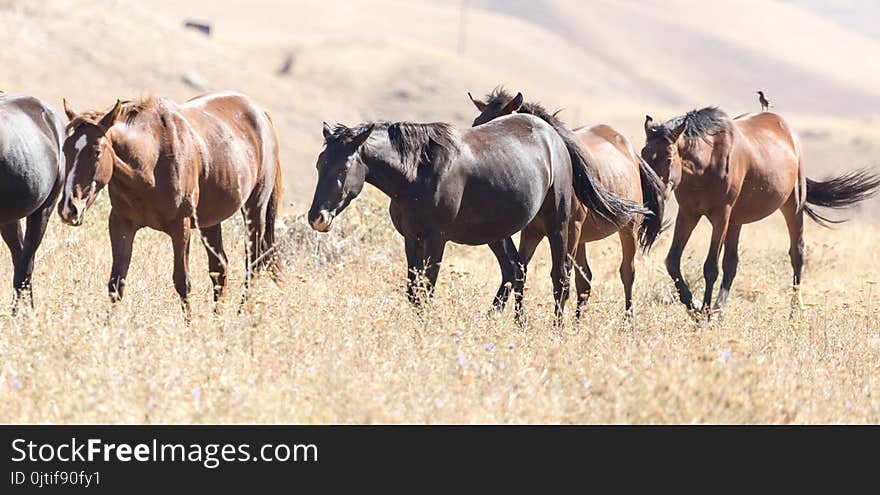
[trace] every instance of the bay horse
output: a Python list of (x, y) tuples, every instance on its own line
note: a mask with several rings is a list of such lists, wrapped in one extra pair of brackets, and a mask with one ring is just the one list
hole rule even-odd
[(793, 271), (792, 312), (802, 308), (800, 288), (804, 254), (803, 219), (804, 213), (819, 224), (838, 223), (815, 211), (814, 206), (841, 208), (852, 205), (876, 193), (880, 182), (880, 177), (866, 170), (852, 172), (824, 181), (810, 180), (806, 174), (802, 149), (798, 136), (781, 116), (768, 112), (745, 114), (733, 119), (718, 108), (706, 107), (657, 125), (649, 115), (644, 124), (646, 143), (641, 153), (666, 184), (666, 197), (673, 190), (679, 205), (672, 243), (666, 259), (666, 267), (675, 284), (681, 302), (691, 311), (696, 311), (691, 291), (680, 270), (682, 252), (700, 218), (706, 216), (712, 225), (710, 248), (703, 269), (706, 284), (701, 311), (704, 316), (711, 317), (710, 305), (719, 270), (718, 263), (723, 246), (723, 279), (713, 309), (718, 312), (725, 306), (738, 266), (738, 245), (742, 225), (760, 220), (780, 209), (786, 222), (790, 239), (789, 257)]
[(58, 211), (64, 223), (75, 226), (81, 225), (85, 214), (103, 187), (107, 185), (111, 204), (109, 227), (113, 258), (108, 290), (112, 303), (123, 297), (135, 234), (140, 228), (147, 227), (169, 234), (172, 242), (174, 263), (173, 280), (188, 322), (191, 314), (188, 298), (191, 288), (188, 259), (191, 230), (198, 227), (207, 252), (215, 304), (221, 300), (227, 281), (227, 257), (223, 248), (221, 222), (241, 210), (248, 230), (246, 287), (253, 271), (270, 265), (275, 236), (274, 227), (282, 185), (278, 138), (270, 116), (243, 94), (217, 91), (199, 96), (179, 105), (166, 98), (151, 97), (139, 102), (117, 102), (109, 112), (76, 113), (64, 100), (64, 109), (70, 121), (63, 147), (67, 166), (67, 179)]
[[(583, 163), (572, 162), (566, 145), (553, 128), (539, 118), (528, 115), (512, 115), (477, 128), (458, 130), (446, 123), (365, 123), (351, 128), (341, 125), (331, 128), (325, 123), (323, 129), (325, 145), (317, 160), (318, 179), (308, 217), (312, 228), (323, 233), (330, 230), (333, 221), (361, 191), (366, 181), (391, 198), (389, 211), (393, 225), (404, 238), (408, 270), (407, 297), (414, 305), (421, 305), (423, 296), (430, 297), (436, 283), (446, 243), (450, 241), (468, 245), (488, 245), (496, 257), (502, 273), (502, 282), (492, 303), (496, 311), (500, 311), (512, 291), (516, 302), (516, 320), (522, 323), (522, 290), (527, 270), (510, 237), (535, 220), (546, 225), (552, 253), (552, 276), (556, 321), (560, 323), (568, 292), (570, 265), (567, 258), (568, 228), (573, 194), (614, 221), (625, 222), (638, 207), (619, 200), (603, 189)], [(416, 293), (420, 284), (424, 284), (424, 294)]]
[[(29, 295), (31, 308), (34, 304), (31, 283), (36, 252), (43, 239), (51, 213), (63, 185), (63, 161), (61, 146), (64, 126), (58, 114), (45, 103), (31, 96), (0, 94), (0, 233), (10, 252), (14, 268), (13, 282), (14, 294), (12, 312), (16, 312), (21, 294), (26, 291)], [(26, 230), (23, 234), (20, 220), (26, 217)]]
[[(537, 103), (525, 102), (521, 92), (514, 96), (499, 86), (481, 101), (467, 94), (480, 113), (474, 120), (472, 125), (477, 126), (509, 114), (516, 113), (535, 115), (551, 125), (564, 139), (567, 146), (576, 147), (601, 184), (614, 195), (645, 207), (651, 213), (647, 215), (636, 214), (624, 225), (617, 225), (594, 213), (575, 198), (573, 202), (570, 235), (570, 241), (574, 242), (575, 277), (578, 296), (577, 301), (576, 318), (580, 317), (582, 309), (590, 298), (592, 275), (586, 254), (586, 243), (601, 240), (617, 232), (621, 244), (622, 256), (619, 272), (624, 289), (625, 315), (632, 316), (632, 289), (635, 278), (634, 258), (640, 246), (645, 251), (649, 250), (662, 231), (664, 211), (663, 185), (656, 173), (642, 160), (627, 138), (608, 125), (583, 126), (569, 131), (563, 122)], [(531, 224), (521, 233), (519, 252), (526, 264), (530, 261), (537, 246), (548, 233), (542, 224), (536, 222)]]

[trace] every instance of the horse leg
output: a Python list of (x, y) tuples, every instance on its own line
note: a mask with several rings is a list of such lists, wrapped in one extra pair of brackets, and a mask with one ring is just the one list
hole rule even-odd
[(522, 266), (518, 252), (511, 238), (509, 237), (489, 244), (490, 248), (498, 261), (502, 275), (502, 281), (493, 301), (493, 311), (499, 314), (503, 311), (506, 303), (510, 295), (511, 291), (521, 292)]
[(571, 264), (568, 258), (568, 232), (564, 227), (549, 235), (549, 240), (552, 259), (551, 276), (554, 289), (555, 311), (555, 324), (562, 326), (564, 309), (569, 293)]
[(527, 275), (528, 265), (534, 254), (537, 247), (546, 235), (545, 231), (542, 226), (537, 226), (533, 224), (529, 224), (520, 234), (520, 242), (518, 250), (521, 267), (520, 271), (521, 276), (517, 282), (517, 290), (514, 291), (515, 307), (515, 319), (518, 324), (524, 324), (524, 306), (523, 301), (524, 287)]
[(680, 209), (676, 219), (673, 238), (669, 251), (665, 260), (667, 271), (674, 282), (681, 302), (686, 306), (688, 310), (694, 310), (692, 293), (687, 283), (684, 279), (681, 273), (680, 264), (683, 251), (691, 235), (699, 220), (699, 216)]
[(714, 213), (709, 217), (713, 230), (708, 254), (704, 266), (705, 291), (701, 310), (704, 315), (711, 318), (711, 303), (714, 286), (718, 276), (719, 270), (719, 260), (721, 252), (727, 233), (730, 215), (730, 209), (725, 207), (722, 211)]
[(578, 299), (575, 316), (579, 319), (585, 306), (589, 299), (591, 294), (591, 287), (592, 273), (588, 261), (586, 251), (586, 243), (582, 243), (577, 250), (575, 258), (575, 280)]
[(800, 290), (801, 274), (804, 262), (805, 250), (803, 234), (803, 210), (798, 208), (793, 194), (781, 209), (787, 225), (790, 239), (790, 247), (789, 252), (790, 260), (793, 272), (791, 311), (792, 318), (796, 312), (804, 308)]
[(26, 229), (19, 261), (15, 267), (14, 283), (17, 297), (24, 291), (28, 292), (31, 308), (34, 308), (33, 291), (31, 280), (36, 252), (42, 241), (51, 215), (54, 210), (54, 204), (48, 200), (41, 208), (26, 218)]
[(266, 263), (266, 258), (264, 234), (266, 222), (265, 215), (265, 208), (255, 207), (245, 209), (244, 214), (245, 221), (248, 232), (248, 237), (246, 245), (246, 289), (249, 289), (251, 279), (254, 273), (262, 268)]
[(417, 307), (421, 307), (422, 299), (418, 293), (419, 284), (424, 271), (423, 258), (423, 243), (417, 240), (407, 237), (405, 240), (405, 249), (408, 269), (407, 274), (408, 279), (407, 284), (407, 297), (410, 303)]
[(132, 223), (116, 214), (111, 210), (109, 217), (108, 226), (111, 242), (112, 258), (113, 258), (110, 278), (108, 284), (108, 293), (112, 303), (118, 302), (123, 298), (127, 274), (131, 260), (133, 243), (137, 228)]
[(223, 247), (221, 223), (211, 227), (201, 229), (201, 235), (206, 251), (208, 259), (209, 274), (212, 281), (213, 291), (213, 300), (215, 304), (215, 312), (219, 312), (219, 304), (227, 285), (227, 273), (228, 259)]
[[(22, 251), (23, 236), (21, 226), (19, 221), (15, 221), (0, 226), (0, 233), (10, 252), (14, 270), (17, 273)], [(19, 291), (16, 284), (13, 281), (14, 294), (12, 309), (13, 314), (17, 311), (17, 304), (19, 295)]]
[(191, 230), (191, 217), (185, 217), (180, 222), (169, 234), (171, 236), (174, 256), (174, 268), (173, 277), (175, 288), (181, 300), (181, 302), (187, 324), (191, 321), (191, 309), (188, 297), (191, 289), (191, 279), (189, 275), (188, 264), (188, 260)]
[(722, 310), (726, 304), (732, 284), (737, 272), (738, 262), (738, 243), (742, 225), (730, 225), (724, 243), (723, 257), (722, 262), (723, 274), (721, 288), (717, 294), (714, 306), (714, 310)]
[(619, 231), (619, 235), (622, 251), (622, 258), (619, 270), (620, 277), (624, 288), (625, 304), (625, 317), (633, 317), (633, 311), (632, 292), (635, 276), (635, 266), (634, 262), (638, 247), (637, 228), (633, 228), (627, 227)]
[(424, 259), (423, 263), (425, 267), (426, 289), (426, 294), (429, 300), (432, 298), (434, 290), (443, 258), (446, 241), (434, 238), (429, 238), (425, 240), (424, 249)]

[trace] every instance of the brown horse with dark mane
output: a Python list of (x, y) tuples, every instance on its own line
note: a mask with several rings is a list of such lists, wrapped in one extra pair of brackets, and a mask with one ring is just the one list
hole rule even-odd
[(679, 205), (673, 240), (666, 261), (667, 269), (675, 284), (681, 301), (689, 310), (696, 310), (691, 291), (680, 270), (680, 261), (684, 247), (701, 217), (706, 216), (712, 225), (710, 249), (703, 270), (706, 284), (701, 311), (709, 317), (713, 288), (719, 272), (718, 262), (723, 245), (723, 280), (713, 308), (720, 311), (726, 303), (738, 264), (738, 243), (742, 225), (760, 220), (780, 209), (787, 224), (790, 240), (789, 254), (793, 271), (793, 310), (803, 307), (799, 290), (804, 259), (803, 213), (822, 225), (838, 222), (822, 215), (812, 207), (843, 208), (859, 202), (876, 193), (880, 183), (880, 177), (866, 170), (852, 172), (824, 181), (814, 181), (806, 177), (802, 150), (798, 137), (782, 117), (773, 113), (748, 114), (732, 119), (718, 108), (703, 108), (672, 119), (663, 124), (656, 124), (649, 115), (645, 122), (646, 144), (641, 154), (666, 183), (667, 195), (673, 190)]
[[(579, 201), (574, 201), (569, 239), (575, 246), (569, 250), (575, 253), (575, 275), (578, 298), (576, 314), (579, 318), (583, 307), (590, 297), (592, 276), (586, 253), (586, 243), (601, 240), (617, 232), (621, 243), (622, 257), (619, 271), (624, 290), (626, 315), (632, 315), (632, 289), (635, 277), (634, 259), (640, 245), (645, 251), (650, 248), (661, 232), (663, 220), (663, 184), (654, 172), (640, 157), (626, 137), (607, 125), (581, 127), (569, 131), (561, 120), (547, 112), (540, 104), (524, 102), (522, 93), (513, 96), (499, 86), (482, 101), (468, 95), (481, 114), (472, 122), (475, 127), (505, 115), (518, 113), (534, 115), (549, 123), (584, 160), (604, 187), (618, 197), (644, 206), (652, 214), (648, 215), (637, 214), (622, 225), (617, 225), (596, 214)], [(535, 221), (521, 233), (519, 252), (526, 263), (531, 259), (537, 246), (547, 234), (545, 226)]]
[(135, 233), (145, 226), (164, 232), (171, 237), (174, 255), (174, 283), (188, 320), (190, 315), (188, 297), (191, 287), (188, 263), (190, 236), (193, 228), (199, 228), (207, 252), (215, 302), (220, 300), (226, 286), (227, 258), (222, 245), (221, 222), (241, 210), (248, 230), (246, 284), (254, 270), (270, 265), (274, 239), (274, 228), (282, 182), (277, 134), (269, 115), (244, 95), (236, 93), (208, 93), (180, 105), (164, 98), (150, 98), (140, 102), (117, 102), (109, 112), (77, 113), (64, 101), (65, 111), (70, 121), (63, 148), (67, 165), (67, 179), (58, 210), (63, 222), (76, 226), (81, 225), (85, 211), (91, 206), (102, 187), (108, 186), (111, 205), (109, 224), (113, 262), (108, 289), (112, 302), (123, 297)]

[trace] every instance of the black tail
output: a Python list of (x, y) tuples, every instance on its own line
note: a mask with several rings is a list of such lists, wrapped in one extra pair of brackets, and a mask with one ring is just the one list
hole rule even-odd
[(821, 225), (828, 227), (832, 224), (841, 223), (846, 220), (833, 220), (820, 214), (809, 205), (838, 209), (848, 207), (869, 198), (877, 193), (880, 186), (880, 176), (867, 169), (863, 169), (844, 174), (822, 182), (807, 179), (807, 195), (804, 210), (809, 217)]
[(644, 252), (648, 252), (664, 229), (665, 188), (661, 179), (642, 158), (638, 156), (641, 187), (644, 206), (651, 211), (652, 215), (645, 215), (639, 227), (639, 244)]
[[(619, 227), (623, 227), (636, 214), (652, 215), (652, 212), (633, 202), (619, 198), (603, 187), (599, 181), (573, 134), (556, 118), (544, 118), (557, 132), (564, 142), (569, 152), (573, 171), (573, 185), (576, 196), (590, 211)], [(543, 118), (542, 114), (537, 116)]]

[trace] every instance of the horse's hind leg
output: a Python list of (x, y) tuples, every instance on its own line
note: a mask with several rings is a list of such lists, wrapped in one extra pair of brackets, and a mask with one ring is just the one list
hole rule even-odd
[(798, 208), (793, 194), (781, 209), (787, 225), (790, 239), (790, 246), (789, 253), (791, 264), (793, 270), (792, 295), (792, 316), (794, 315), (794, 311), (803, 309), (803, 304), (800, 291), (801, 275), (804, 259), (805, 250), (803, 232), (803, 210)]
[(635, 264), (634, 262), (638, 247), (637, 228), (633, 228), (627, 227), (619, 231), (619, 235), (622, 251), (622, 258), (619, 270), (620, 277), (624, 288), (625, 304), (625, 314), (628, 318), (633, 316), (633, 309), (632, 292), (635, 276)]
[(209, 272), (212, 281), (213, 291), (213, 300), (215, 304), (215, 311), (220, 308), (216, 304), (220, 302), (227, 284), (227, 271), (228, 259), (223, 247), (222, 234), (222, 228), (221, 223), (211, 227), (201, 229), (202, 239), (207, 253)]
[(188, 324), (191, 320), (191, 312), (190, 303), (188, 297), (191, 290), (191, 280), (188, 268), (188, 261), (191, 231), (191, 220), (188, 216), (181, 220), (179, 225), (168, 234), (171, 236), (174, 256), (174, 272), (173, 277), (175, 288), (181, 300), (185, 319)]
[(714, 310), (721, 310), (726, 304), (734, 278), (737, 272), (738, 262), (738, 243), (742, 225), (730, 225), (727, 234), (724, 244), (723, 257), (722, 262), (723, 274), (721, 288), (717, 294), (714, 306)]
[(692, 291), (681, 273), (680, 264), (683, 251), (692, 233), (698, 222), (700, 217), (680, 209), (675, 224), (673, 239), (668, 253), (665, 262), (668, 273), (674, 282), (681, 302), (686, 306), (688, 310), (694, 311)]
[(570, 280), (570, 270), (571, 264), (568, 258), (568, 231), (564, 228), (548, 235), (551, 251), (552, 261), (551, 274), (554, 291), (555, 309), (555, 321), (557, 325), (562, 325), (564, 308), (569, 294)]
[(266, 258), (265, 254), (264, 234), (266, 222), (266, 211), (265, 207), (256, 206), (252, 207), (246, 207), (243, 211), (248, 234), (246, 249), (246, 263), (247, 261), (245, 280), (246, 288), (250, 287), (251, 278), (255, 272), (259, 270), (265, 264)]
[(42, 241), (46, 231), (49, 219), (54, 209), (54, 197), (49, 200), (38, 210), (27, 217), (25, 234), (22, 244), (22, 249), (19, 261), (15, 268), (14, 285), (18, 296), (23, 291), (27, 291), (31, 307), (34, 307), (33, 293), (31, 280), (36, 252)]
[[(20, 223), (19, 221), (14, 221), (0, 226), (0, 233), (10, 252), (14, 270), (17, 274), (17, 268), (20, 262), (22, 250), (23, 235)], [(17, 285), (13, 282), (13, 286), (15, 290), (12, 308), (13, 313), (16, 311), (19, 292)]]
[(589, 300), (591, 293), (591, 287), (592, 273), (588, 261), (586, 250), (586, 243), (581, 243), (578, 247), (576, 252), (574, 269), (575, 273), (575, 281), (578, 299), (575, 315), (579, 320), (583, 310), (583, 306), (585, 306)]
[(519, 289), (514, 292), (515, 304), (515, 316), (517, 323), (523, 324), (524, 320), (524, 306), (523, 299), (524, 287), (528, 270), (528, 266), (534, 254), (537, 247), (546, 235), (545, 229), (541, 223), (534, 220), (520, 233), (520, 242), (518, 250), (519, 254), (519, 261), (521, 265), (521, 277), (518, 281)]
[(509, 237), (489, 244), (489, 246), (498, 261), (502, 275), (502, 281), (493, 301), (493, 308), (496, 313), (501, 313), (503, 310), (511, 292), (518, 293), (522, 291), (522, 282), (523, 276), (522, 265), (519, 254), (511, 238)]

